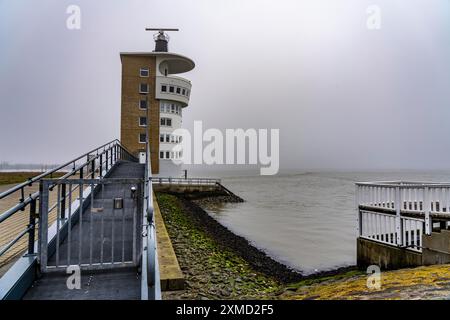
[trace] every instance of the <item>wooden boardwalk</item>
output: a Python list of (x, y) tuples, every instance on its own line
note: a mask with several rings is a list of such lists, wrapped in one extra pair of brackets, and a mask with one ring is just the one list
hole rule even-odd
[[(22, 212), (18, 212), (0, 224), (0, 249), (11, 241), (22, 231), (26, 228), (29, 223), (29, 205), (26, 210)], [(26, 253), (28, 246), (28, 234), (20, 240), (3, 255), (0, 258), (0, 278), (3, 273), (7, 271), (7, 265), (9, 264), (22, 254)], [(0, 201), (0, 214), (18, 203), (20, 199), (20, 191), (19, 191), (1, 200)], [(33, 186), (25, 188), (25, 197), (39, 190), (39, 184), (34, 184)], [(56, 221), (56, 208), (49, 213), (49, 227)], [(50, 196), (49, 205), (52, 206), (56, 201), (57, 197), (56, 188), (54, 192), (50, 192)], [(11, 188), (17, 184), (13, 184), (11, 185), (4, 185), (0, 186), (0, 192), (4, 191)], [(35, 240), (37, 240), (37, 230), (36, 228)]]
[[(29, 223), (29, 208), (22, 212), (18, 212), (0, 224), (0, 248), (3, 247), (11, 241), (22, 231), (26, 228)], [(19, 241), (4, 254), (0, 258), (0, 268), (4, 267), (17, 257), (26, 252), (28, 245), (28, 236), (25, 236)], [(17, 192), (9, 196), (4, 199), (0, 200), (0, 212), (3, 212), (7, 210), (18, 203), (20, 199), (20, 192)], [(34, 185), (25, 189), (25, 197), (39, 190), (39, 184)], [(7, 185), (0, 186), (0, 192), (7, 190), (16, 185), (17, 184)], [(54, 209), (49, 218), (49, 224), (53, 223), (56, 218), (55, 210)], [(52, 203), (56, 201), (56, 195), (53, 191), (50, 198)]]

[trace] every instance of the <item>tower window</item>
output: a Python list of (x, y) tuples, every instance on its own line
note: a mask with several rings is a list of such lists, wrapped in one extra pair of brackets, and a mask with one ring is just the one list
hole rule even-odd
[(170, 136), (168, 133), (166, 136), (166, 140), (165, 138), (166, 141), (164, 142), (170, 143)]
[(163, 126), (170, 126), (168, 127), (172, 126), (172, 119), (168, 118), (161, 118), (160, 125)]
[(168, 151), (166, 151), (166, 159), (170, 159), (170, 152)]
[(160, 142), (164, 142), (164, 134), (160, 134)]
[(141, 68), (140, 71), (140, 76), (143, 77), (149, 77), (149, 69), (147, 68)]
[(160, 151), (160, 159), (164, 159), (164, 152), (162, 151)]
[(182, 95), (185, 95), (186, 93), (186, 89), (182, 89)]
[(169, 92), (172, 93), (174, 93), (175, 88), (172, 86), (169, 87)]
[(142, 109), (147, 109), (147, 100), (143, 100), (141, 99), (139, 104), (139, 108)]
[(139, 117), (139, 126), (147, 126), (147, 117)]
[(146, 143), (146, 134), (144, 133), (140, 133), (139, 136), (139, 143)]
[(181, 93), (181, 88), (177, 87), (176, 89), (176, 93), (179, 94)]
[(149, 85), (144, 83), (141, 83), (140, 86), (140, 92), (141, 94), (145, 94), (149, 93)]
[(161, 91), (163, 92), (167, 92), (167, 86), (166, 85), (162, 85), (161, 87)]

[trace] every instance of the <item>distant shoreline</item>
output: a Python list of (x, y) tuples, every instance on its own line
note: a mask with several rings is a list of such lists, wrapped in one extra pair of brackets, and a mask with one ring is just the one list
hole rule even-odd
[[(43, 173), (42, 171), (29, 171), (19, 170), (17, 171), (0, 171), (0, 185), (19, 184), (24, 182), (31, 178)], [(61, 171), (53, 174), (55, 178), (63, 175), (65, 173)]]

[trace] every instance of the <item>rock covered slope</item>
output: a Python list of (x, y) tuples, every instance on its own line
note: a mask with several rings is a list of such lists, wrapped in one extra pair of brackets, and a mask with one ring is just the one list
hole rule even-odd
[[(194, 210), (189, 202), (172, 195), (158, 194), (158, 202), (182, 270), (186, 279), (186, 290), (163, 293), (165, 299), (265, 299), (310, 300), (315, 299), (340, 300), (421, 299), (450, 299), (450, 265), (432, 266), (381, 272), (380, 289), (371, 289), (367, 286), (369, 275), (357, 270), (338, 270), (309, 277), (289, 277), (290, 273), (282, 268), (277, 270), (282, 276), (274, 277), (270, 268), (255, 267), (255, 257), (251, 255), (241, 256), (228, 238), (224, 240), (219, 237), (215, 229), (205, 228), (203, 217), (198, 210)], [(216, 234), (212, 235), (212, 229)]]

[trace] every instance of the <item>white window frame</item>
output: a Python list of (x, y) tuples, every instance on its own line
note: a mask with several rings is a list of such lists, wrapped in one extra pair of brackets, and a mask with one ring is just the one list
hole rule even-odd
[[(150, 92), (150, 88), (149, 84), (145, 83), (140, 83), (139, 86), (139, 93), (142, 94), (148, 94)], [(140, 86), (145, 85), (147, 86), (147, 90), (146, 92), (141, 90), (143, 88)]]
[(146, 134), (145, 133), (139, 133), (138, 136), (138, 140), (139, 144), (145, 144), (146, 142), (147, 141), (142, 142), (141, 139), (141, 135), (143, 134), (145, 137), (145, 141), (146, 139)]
[[(141, 67), (139, 73), (141, 78), (149, 78), (150, 74), (150, 68), (143, 67), (142, 69)], [(147, 72), (147, 75), (142, 75), (143, 70), (145, 72)]]
[[(140, 99), (138, 105), (139, 109), (142, 110), (147, 110), (148, 106), (147, 100), (143, 99)], [(146, 108), (142, 108), (141, 106), (141, 102), (144, 101), (145, 101), (147, 105), (147, 107)]]
[[(148, 123), (148, 120), (146, 116), (139, 116), (139, 120), (138, 121), (139, 127), (146, 127)], [(141, 124), (141, 119), (145, 119), (144, 118), (146, 119), (146, 124), (144, 125)]]
[[(165, 117), (161, 117), (160, 120), (160, 126), (167, 127), (172, 127), (173, 124), (172, 119), (172, 118)], [(170, 120), (171, 124), (169, 125), (167, 124), (167, 120)], [(163, 123), (164, 121), (164, 125)]]

